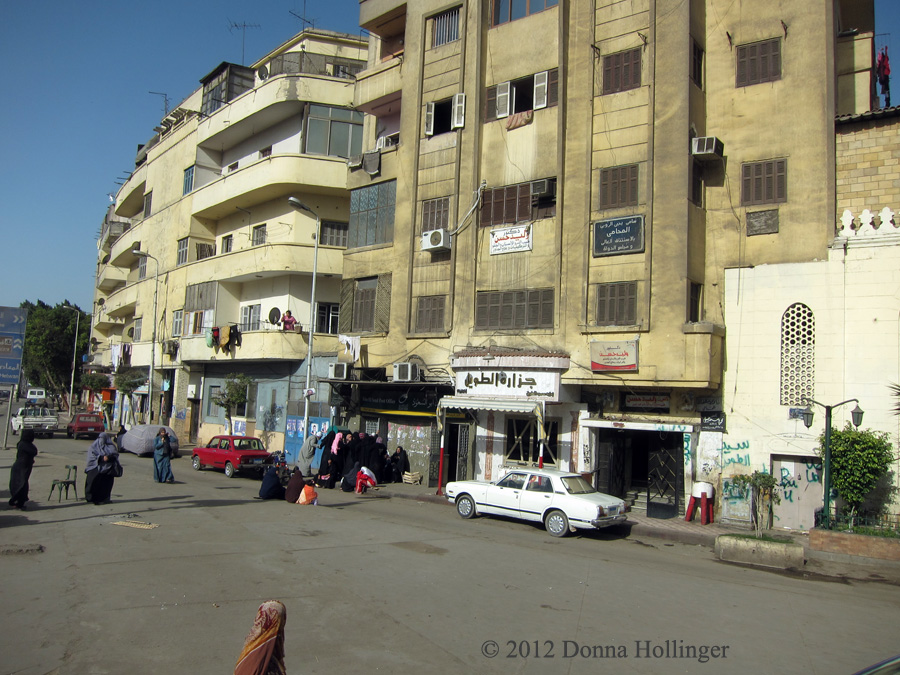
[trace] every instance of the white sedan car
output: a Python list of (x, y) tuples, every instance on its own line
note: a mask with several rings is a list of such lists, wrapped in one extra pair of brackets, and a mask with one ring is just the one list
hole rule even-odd
[(544, 523), (546, 529), (552, 536), (561, 537), (577, 529), (598, 529), (625, 522), (627, 507), (622, 499), (599, 492), (580, 475), (549, 469), (524, 468), (512, 470), (496, 483), (477, 481), (448, 482), (446, 493), (449, 500), (455, 503), (459, 515), (466, 519), (483, 514), (500, 515)]

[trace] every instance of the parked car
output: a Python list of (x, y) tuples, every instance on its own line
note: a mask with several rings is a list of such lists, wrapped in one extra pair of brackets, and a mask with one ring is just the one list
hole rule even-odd
[(496, 483), (477, 481), (448, 482), (446, 493), (449, 500), (455, 503), (459, 515), (466, 519), (483, 514), (494, 514), (543, 523), (546, 529), (552, 536), (561, 537), (577, 529), (598, 529), (625, 522), (627, 507), (622, 499), (599, 492), (580, 475), (549, 469), (523, 468), (511, 470)]
[(67, 425), (66, 432), (68, 437), (77, 439), (79, 435), (91, 435), (95, 437), (105, 430), (103, 419), (99, 413), (77, 413)]
[(224, 470), (226, 477), (232, 478), (237, 471), (254, 471), (261, 475), (274, 463), (274, 456), (266, 450), (261, 440), (253, 437), (230, 435), (220, 435), (212, 438), (206, 446), (194, 448), (192, 452), (192, 467), (198, 471), (206, 467), (210, 467)]
[(178, 456), (179, 452), (179, 442), (176, 434), (170, 427), (162, 425), (150, 424), (144, 425), (137, 425), (128, 430), (123, 438), (121, 450), (133, 453), (139, 456), (154, 454), (154, 440), (161, 428), (166, 428), (170, 441), (170, 445), (173, 456)]
[(27, 406), (19, 409), (10, 421), (13, 435), (16, 435), (21, 429), (29, 429), (33, 430), (36, 436), (43, 436), (52, 437), (58, 428), (58, 417), (56, 411), (53, 409), (41, 406)]

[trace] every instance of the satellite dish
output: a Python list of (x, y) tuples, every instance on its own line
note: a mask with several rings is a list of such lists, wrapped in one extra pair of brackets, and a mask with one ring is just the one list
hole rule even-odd
[(277, 307), (273, 307), (270, 311), (268, 315), (268, 319), (270, 324), (278, 324), (281, 318), (281, 312)]
[(267, 67), (264, 65), (258, 69), (257, 74), (260, 80), (266, 80), (269, 76), (269, 72)]
[(105, 303), (105, 299), (103, 298), (99, 298), (96, 304), (101, 307), (104, 306)]
[(127, 331), (127, 335), (129, 338), (133, 338), (134, 336), (135, 331), (134, 327), (130, 327)]
[(106, 254), (103, 258), (101, 262), (102, 264), (106, 264), (109, 263), (110, 259), (110, 254)]
[(95, 345), (99, 344), (99, 340), (97, 338), (93, 337), (90, 340), (91, 344)]

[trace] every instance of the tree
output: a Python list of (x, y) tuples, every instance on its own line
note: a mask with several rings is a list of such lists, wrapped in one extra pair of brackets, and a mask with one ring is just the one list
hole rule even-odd
[[(23, 373), (30, 384), (45, 388), (57, 400), (68, 391), (72, 370), (73, 349), (75, 353), (75, 383), (78, 384), (81, 371), (82, 356), (86, 353), (90, 327), (89, 316), (67, 301), (53, 307), (39, 300), (35, 303), (23, 301), (19, 307), (28, 310), (23, 358)], [(65, 305), (75, 307), (80, 314), (80, 318)], [(78, 327), (77, 342), (75, 332), (77, 319)]]
[[(144, 385), (147, 381), (147, 373), (139, 369), (123, 367), (121, 366), (114, 376), (114, 384), (118, 392), (124, 397), (130, 400), (135, 390)], [(134, 419), (133, 405), (130, 409), (132, 422)]]
[(762, 529), (769, 529), (772, 504), (778, 504), (782, 501), (777, 493), (777, 482), (774, 476), (766, 472), (756, 471), (751, 475), (735, 475), (730, 479), (734, 485), (743, 490), (749, 489), (751, 494), (751, 501), (757, 538), (762, 538)]
[(110, 381), (107, 375), (100, 373), (86, 373), (81, 376), (81, 388), (96, 392), (102, 389), (110, 387)]
[(233, 429), (232, 420), (233, 412), (238, 406), (246, 404), (248, 400), (248, 389), (253, 384), (253, 380), (249, 375), (238, 373), (233, 373), (226, 375), (224, 387), (220, 389), (218, 393), (212, 397), (212, 402), (217, 405), (225, 409), (226, 421), (226, 432), (231, 434)]
[[(832, 429), (830, 443), (831, 456), (830, 460), (831, 482), (840, 497), (850, 508), (851, 515), (855, 514), (882, 478), (886, 476), (894, 460), (893, 447), (886, 432), (875, 432), (871, 430), (858, 430), (848, 423), (843, 430)], [(824, 432), (819, 439), (820, 446), (819, 451), (820, 456), (824, 456)]]

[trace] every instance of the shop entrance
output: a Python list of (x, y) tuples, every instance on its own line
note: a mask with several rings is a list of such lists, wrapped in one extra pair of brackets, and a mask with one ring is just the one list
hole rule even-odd
[(683, 434), (668, 431), (596, 428), (597, 465), (595, 484), (598, 490), (625, 499), (637, 511), (646, 511), (649, 517), (666, 518), (675, 517), (683, 512), (683, 473), (681, 459), (683, 452)]

